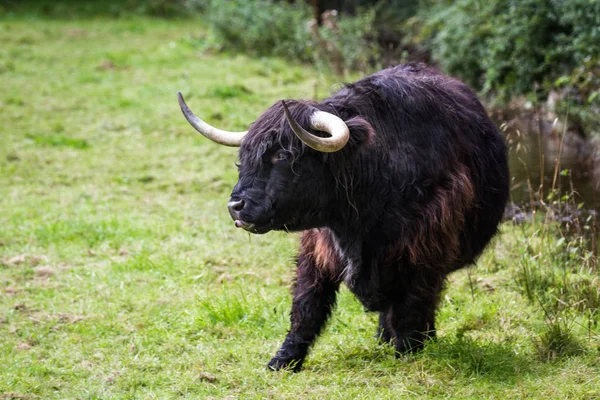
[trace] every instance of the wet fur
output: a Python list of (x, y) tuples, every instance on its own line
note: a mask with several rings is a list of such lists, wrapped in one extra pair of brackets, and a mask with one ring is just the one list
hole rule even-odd
[[(344, 282), (368, 309), (380, 313), (379, 335), (383, 340), (394, 342), (398, 353), (420, 349), (425, 340), (435, 335), (435, 313), (446, 277), (450, 272), (473, 263), (496, 232), (508, 195), (508, 171), (504, 141), (473, 92), (462, 83), (421, 65), (409, 64), (387, 69), (346, 86), (323, 102), (291, 101), (287, 104), (298, 123), (307, 128), (314, 108), (336, 114), (348, 124), (351, 136), (349, 143), (339, 152), (328, 154), (318, 153), (308, 148), (297, 139), (288, 126), (280, 103), (276, 103), (253, 124), (240, 150), (240, 178), (231, 199), (243, 198), (252, 203), (242, 216), (251, 220), (273, 222), (271, 229), (303, 230), (298, 258), (290, 330), (280, 350), (269, 364), (271, 369), (290, 368), (298, 370), (333, 309), (339, 284)], [(287, 168), (266, 165), (269, 154), (281, 148), (291, 154)]]

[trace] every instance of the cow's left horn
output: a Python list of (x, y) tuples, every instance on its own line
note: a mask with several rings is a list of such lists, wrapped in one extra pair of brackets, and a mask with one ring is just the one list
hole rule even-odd
[(343, 120), (333, 114), (318, 110), (314, 111), (310, 121), (312, 129), (329, 133), (331, 136), (327, 138), (323, 138), (312, 134), (300, 126), (291, 115), (286, 103), (282, 100), (285, 116), (291, 128), (299, 139), (313, 149), (322, 152), (336, 152), (343, 148), (349, 140), (349, 129)]
[(184, 100), (182, 94), (178, 91), (178, 100), (182, 112), (187, 121), (201, 134), (217, 143), (228, 146), (235, 147), (239, 147), (243, 138), (247, 133), (247, 131), (243, 132), (231, 132), (218, 129), (210, 125), (199, 118), (190, 110)]

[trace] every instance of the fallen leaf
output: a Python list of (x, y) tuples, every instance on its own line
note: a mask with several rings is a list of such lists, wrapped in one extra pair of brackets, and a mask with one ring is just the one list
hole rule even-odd
[(235, 277), (233, 275), (224, 273), (217, 278), (217, 282), (219, 283), (223, 283), (225, 281), (231, 282), (233, 281)]
[(217, 381), (217, 378), (214, 376), (207, 373), (200, 373), (199, 376), (199, 380), (204, 381), (213, 382)]
[(490, 279), (484, 279), (480, 278), (477, 282), (480, 287), (484, 290), (488, 292), (493, 292), (497, 289), (496, 288), (493, 281)]

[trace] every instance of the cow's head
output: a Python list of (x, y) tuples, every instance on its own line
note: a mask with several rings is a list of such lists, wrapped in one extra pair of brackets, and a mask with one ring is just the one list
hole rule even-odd
[(229, 146), (239, 146), (239, 179), (232, 192), (228, 207), (236, 226), (253, 233), (263, 233), (273, 230), (304, 230), (324, 225), (336, 199), (336, 175), (328, 163), (331, 153), (351, 150), (372, 136), (372, 128), (363, 118), (355, 117), (346, 122), (337, 116), (316, 108), (317, 104), (293, 101), (287, 104), (283, 101), (275, 103), (252, 124), (248, 132), (229, 132), (214, 128), (193, 114), (179, 93), (179, 104), (184, 115), (190, 124), (204, 136), (218, 143)]

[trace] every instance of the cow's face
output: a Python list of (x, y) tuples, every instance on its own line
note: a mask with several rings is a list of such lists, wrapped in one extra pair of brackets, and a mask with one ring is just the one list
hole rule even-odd
[(285, 144), (270, 139), (277, 137), (289, 139), (293, 132), (256, 132), (251, 128), (248, 139), (255, 139), (243, 142), (239, 154), (239, 179), (232, 192), (228, 207), (236, 226), (254, 233), (264, 233), (270, 230), (301, 230), (319, 226), (329, 206), (335, 184), (326, 163), (328, 155), (308, 149), (290, 147), (293, 143)]
[(212, 127), (192, 114), (180, 94), (179, 101), (184, 115), (191, 125), (208, 138), (224, 145), (239, 146), (239, 179), (233, 190), (228, 207), (236, 226), (253, 233), (263, 233), (273, 230), (303, 230), (324, 225), (336, 199), (336, 176), (340, 163), (333, 163), (338, 168), (331, 168), (333, 159), (344, 160), (341, 167), (348, 167), (349, 157), (360, 144), (369, 140), (373, 132), (370, 124), (358, 116), (345, 121), (330, 113), (315, 108), (316, 103), (311, 104), (296, 102), (290, 103), (289, 110), (284, 102), (277, 102), (259, 117), (248, 132), (227, 132)]

